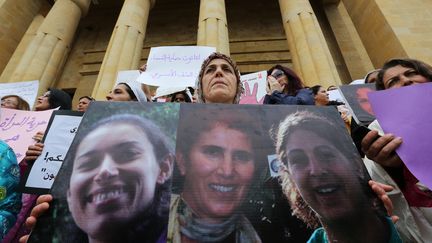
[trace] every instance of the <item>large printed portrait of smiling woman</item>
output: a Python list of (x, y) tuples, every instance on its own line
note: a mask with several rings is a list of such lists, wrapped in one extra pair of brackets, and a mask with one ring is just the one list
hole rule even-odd
[(156, 242), (166, 242), (167, 225), (169, 210), (171, 179), (174, 162), (175, 141), (178, 118), (179, 105), (170, 103), (162, 104), (141, 104), (137, 102), (93, 102), (84, 117), (53, 186), (52, 193), (54, 200), (49, 215), (39, 221), (30, 238), (30, 242)]

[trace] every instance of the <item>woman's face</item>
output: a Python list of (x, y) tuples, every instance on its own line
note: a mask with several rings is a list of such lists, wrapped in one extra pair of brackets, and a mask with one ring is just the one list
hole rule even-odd
[(91, 237), (100, 238), (109, 230), (113, 230), (117, 227), (127, 225), (145, 211), (153, 201), (156, 185), (164, 183), (159, 179), (160, 168), (155, 156), (152, 145), (144, 132), (135, 126), (128, 124), (115, 124), (116, 129), (112, 129), (113, 125), (109, 124), (95, 129), (86, 136), (78, 147), (70, 180), (70, 185), (67, 195), (69, 209), (77, 225)]
[(180, 103), (184, 103), (186, 102), (186, 98), (185, 98), (184, 94), (180, 93), (176, 93), (178, 94), (175, 94), (173, 101), (174, 102)]
[(288, 84), (288, 78), (282, 70), (278, 69), (274, 69), (271, 74), (271, 76), (272, 76), (277, 80), (279, 84), (283, 87)]
[(369, 88), (365, 87), (363, 88), (361, 88), (357, 89), (356, 93), (357, 95), (357, 99), (361, 108), (368, 113), (372, 115), (374, 115), (371, 104), (370, 103), (368, 97), (368, 93), (372, 92), (373, 90)]
[(87, 109), (91, 101), (87, 98), (81, 98), (79, 101), (77, 108), (78, 111), (85, 112)]
[(18, 99), (15, 97), (9, 97), (7, 98), (1, 99), (1, 107), (4, 108), (13, 109), (17, 109), (18, 107)]
[(35, 106), (35, 111), (42, 111), (50, 109), (50, 105), (49, 101), (50, 91), (48, 91), (43, 95), (38, 97)]
[(202, 85), (203, 95), (206, 103), (227, 103), (232, 104), (236, 95), (237, 91), (237, 80), (236, 76), (235, 71), (231, 65), (227, 61), (223, 59), (213, 59), (204, 70), (202, 81)]
[(318, 92), (317, 93), (314, 98), (315, 98), (315, 102), (316, 104), (324, 106), (325, 104), (326, 106), (329, 101), (329, 96), (326, 90), (322, 87), (320, 87)]
[(128, 87), (126, 85), (122, 84), (117, 84), (112, 91), (110, 91), (106, 98), (109, 101), (132, 101), (132, 99), (127, 91), (126, 91)]
[(431, 82), (427, 78), (418, 73), (415, 69), (401, 66), (402, 65), (397, 65), (386, 70), (383, 76), (383, 82), (385, 89), (402, 87), (414, 84), (418, 84), (422, 83)]
[(301, 130), (297, 130), (292, 133), (287, 141), (286, 149), (287, 153), (288, 168), (290, 176), (297, 187), (301, 195), (306, 202), (320, 217), (323, 221), (345, 220), (355, 216), (355, 212), (361, 212), (362, 204), (366, 205), (362, 200), (363, 193), (357, 176), (355, 175), (353, 165), (330, 141), (322, 138), (311, 131)]
[(233, 130), (222, 124), (214, 126), (210, 131), (202, 133), (198, 139), (192, 146), (189, 156), (182, 155), (178, 160), (181, 173), (185, 176), (185, 182), (183, 192), (183, 197), (190, 207), (199, 217), (212, 222), (218, 222), (232, 215), (243, 202), (245, 198), (254, 174), (255, 168), (255, 162), (251, 143), (248, 136), (237, 130)]

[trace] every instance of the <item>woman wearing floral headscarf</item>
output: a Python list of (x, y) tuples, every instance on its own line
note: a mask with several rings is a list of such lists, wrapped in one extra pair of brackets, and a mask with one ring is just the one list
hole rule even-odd
[(197, 83), (197, 103), (214, 103), (235, 104), (239, 104), (241, 94), (245, 91), (240, 80), (240, 73), (234, 61), (229, 57), (223, 54), (217, 52), (210, 55), (202, 64)]

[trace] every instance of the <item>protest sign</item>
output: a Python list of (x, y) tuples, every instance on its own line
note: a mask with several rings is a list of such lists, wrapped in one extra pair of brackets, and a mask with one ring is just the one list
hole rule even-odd
[(263, 103), (266, 92), (266, 87), (267, 73), (266, 71), (263, 71), (259, 72), (243, 75), (240, 77), (241, 81), (242, 82), (245, 89), (245, 91), (240, 100), (240, 104), (261, 104)]
[(357, 124), (367, 125), (375, 119), (374, 113), (370, 105), (367, 94), (376, 90), (375, 84), (370, 84), (345, 85), (338, 86), (345, 100), (346, 105), (350, 108), (353, 117)]
[(32, 108), (37, 96), (39, 84), (39, 81), (35, 80), (36, 81), (13, 82), (15, 83), (0, 83), (0, 97), (2, 97), (6, 95), (17, 95), (24, 99), (30, 105), (30, 109), (33, 109)]
[(432, 143), (432, 137), (430, 131), (432, 131), (432, 115), (428, 111), (432, 106), (432, 82), (424, 84), (386, 90), (370, 93), (369, 98), (372, 106), (380, 125), (385, 133), (391, 133), (398, 137), (402, 137), (403, 141), (402, 145), (397, 149), (397, 153), (409, 170), (424, 184), (432, 189), (432, 178), (431, 173), (432, 169), (432, 165), (429, 161), (432, 156), (432, 150), (429, 148)]
[(119, 71), (117, 77), (115, 84), (117, 84), (121, 82), (133, 82), (137, 81), (138, 78), (140, 74), (139, 70), (125, 70), (123, 71)]
[(340, 93), (339, 89), (334, 89), (336, 90), (331, 90), (326, 92), (329, 94), (329, 100), (332, 101), (344, 102), (344, 100), (341, 93)]
[(25, 153), (30, 145), (34, 144), (36, 142), (32, 137), (38, 132), (44, 132), (48, 124), (51, 115), (54, 110), (38, 111), (25, 111), (10, 109), (1, 108), (0, 131), (0, 139), (4, 140), (14, 151), (19, 162), (24, 158)]
[(160, 86), (171, 86), (194, 87), (199, 73), (202, 62), (212, 53), (216, 51), (214, 47), (195, 46), (172, 46), (170, 47), (157, 47), (151, 48), (147, 63), (146, 71), (139, 76), (138, 81), (149, 85)]
[[(87, 112), (56, 179), (52, 189), (53, 201), (49, 208), (53, 209), (46, 222), (40, 221), (30, 237), (30, 242), (156, 242), (181, 242), (192, 241), (231, 242), (234, 236), (241, 235), (245, 242), (306, 242), (313, 234), (304, 224), (320, 224), (319, 219), (327, 220), (330, 226), (320, 230), (337, 238), (361, 237), (368, 231), (368, 242), (392, 238), (395, 231), (380, 202), (367, 183), (369, 177), (338, 112), (333, 107), (200, 104), (117, 102), (94, 102)], [(282, 185), (271, 174), (267, 156), (277, 153), (281, 160)], [(293, 209), (304, 222), (300, 223), (289, 208), (292, 204)], [(346, 224), (355, 226), (346, 231)], [(317, 214), (317, 218), (308, 216)], [(295, 206), (301, 205), (301, 210)]]
[(49, 122), (48, 127), (43, 140), (44, 146), (42, 153), (36, 160), (29, 171), (24, 177), (25, 185), (21, 185), (23, 192), (35, 194), (44, 194), (48, 193), (61, 166), (72, 141), (77, 131), (82, 118), (83, 112), (66, 111), (62, 110), (60, 111), (54, 111)]

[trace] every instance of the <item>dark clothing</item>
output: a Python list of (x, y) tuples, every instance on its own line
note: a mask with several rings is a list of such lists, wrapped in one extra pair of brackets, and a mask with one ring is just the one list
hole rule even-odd
[(274, 91), (271, 95), (266, 95), (263, 103), (266, 104), (277, 104), (298, 105), (315, 105), (314, 98), (312, 91), (308, 89), (302, 89), (298, 91), (296, 95), (289, 95), (278, 91)]

